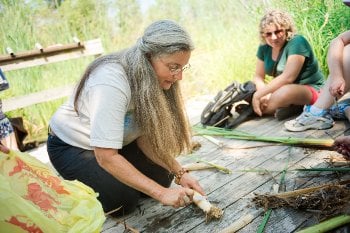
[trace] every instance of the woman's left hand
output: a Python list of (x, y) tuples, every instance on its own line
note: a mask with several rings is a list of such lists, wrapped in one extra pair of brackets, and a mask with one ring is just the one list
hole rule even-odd
[(180, 185), (183, 187), (190, 188), (195, 190), (201, 194), (201, 195), (206, 196), (203, 189), (200, 185), (198, 181), (191, 176), (188, 172), (187, 172), (183, 174), (180, 180)]

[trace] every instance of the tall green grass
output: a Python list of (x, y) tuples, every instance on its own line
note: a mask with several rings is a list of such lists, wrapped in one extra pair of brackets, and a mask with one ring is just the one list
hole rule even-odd
[[(295, 0), (280, 1), (276, 0), (265, 1), (245, 0), (223, 0), (219, 1), (205, 0), (156, 0), (146, 12), (142, 12), (136, 0), (65, 0), (57, 9), (40, 0), (2, 0), (0, 4), (0, 52), (4, 55), (6, 47), (10, 47), (15, 51), (32, 50), (36, 41), (45, 46), (60, 43), (70, 43), (75, 35), (82, 41), (101, 37), (106, 53), (112, 52), (132, 45), (142, 33), (145, 27), (155, 20), (165, 18), (176, 20), (188, 30), (194, 40), (196, 48), (192, 55), (190, 62), (192, 66), (191, 71), (186, 73), (182, 85), (185, 98), (206, 94), (214, 94), (234, 80), (245, 81), (251, 79), (255, 71), (256, 49), (259, 44), (258, 35), (258, 23), (266, 9), (278, 7), (289, 11), (295, 19), (299, 32), (307, 37), (310, 41), (320, 62), (321, 69), (327, 74), (326, 55), (330, 40), (343, 31), (347, 30), (350, 18), (350, 8), (346, 7), (340, 0), (317, 0), (313, 1)], [(82, 58), (38, 67), (6, 72), (12, 88), (0, 94), (0, 98), (8, 98), (55, 87), (76, 83), (87, 65), (94, 58)], [(10, 117), (23, 116), (30, 133), (28, 139), (34, 139), (38, 137), (45, 137), (49, 119), (54, 112), (66, 99), (36, 105), (7, 113)]]
[(341, 32), (349, 30), (350, 20), (350, 8), (344, 5), (341, 0), (316, 0), (312, 1), (296, 0), (286, 0), (284, 1), (277, 1), (277, 6), (285, 9), (289, 9), (298, 27), (298, 31), (306, 37), (310, 42), (319, 61), (320, 66), (324, 73), (328, 76), (328, 69), (326, 61), (326, 56), (330, 41), (334, 38)]

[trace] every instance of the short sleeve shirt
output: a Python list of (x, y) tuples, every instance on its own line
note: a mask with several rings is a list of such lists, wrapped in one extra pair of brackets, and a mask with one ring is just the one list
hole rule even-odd
[[(285, 45), (279, 61), (276, 67), (276, 76), (280, 75), (283, 71), (285, 67), (287, 60), (290, 55), (300, 55), (306, 57), (302, 68), (299, 74), (294, 83), (299, 84), (309, 85), (313, 87), (318, 90), (324, 85), (325, 80), (324, 76), (319, 67), (318, 62), (308, 41), (304, 37), (300, 35), (296, 35)], [(272, 76), (274, 67), (276, 62), (272, 58), (272, 47), (266, 44), (259, 46), (257, 53), (257, 57), (264, 62), (265, 74)]]
[(57, 110), (50, 121), (50, 126), (56, 135), (62, 140), (70, 145), (90, 150), (96, 147), (119, 149), (133, 141), (141, 135), (134, 119), (134, 106), (132, 98), (131, 91), (126, 74), (121, 65), (115, 64), (104, 64), (95, 69), (90, 75), (84, 86), (78, 102), (79, 115), (74, 109), (74, 93), (70, 99)]

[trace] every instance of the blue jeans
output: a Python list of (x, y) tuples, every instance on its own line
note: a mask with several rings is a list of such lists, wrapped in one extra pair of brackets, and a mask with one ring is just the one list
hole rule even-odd
[[(135, 209), (142, 194), (138, 191), (126, 185), (118, 180), (102, 168), (98, 164), (93, 151), (72, 146), (64, 142), (56, 136), (48, 135), (47, 148), (50, 160), (56, 170), (64, 179), (71, 180), (75, 180), (76, 179), (92, 188), (96, 192), (99, 194), (97, 198), (102, 204), (104, 211), (107, 212), (114, 210), (122, 206), (122, 208), (113, 215), (119, 215), (129, 213)], [(169, 187), (173, 179), (173, 175), (163, 168), (149, 160), (138, 147), (135, 141), (121, 149), (119, 153), (123, 156), (136, 168), (145, 175), (165, 187)]]

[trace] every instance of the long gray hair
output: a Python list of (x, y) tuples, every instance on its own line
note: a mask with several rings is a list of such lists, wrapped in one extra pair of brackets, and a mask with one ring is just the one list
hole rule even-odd
[(181, 153), (189, 150), (191, 146), (191, 133), (182, 98), (179, 83), (174, 83), (169, 90), (163, 90), (160, 86), (157, 77), (151, 64), (150, 59), (164, 54), (171, 54), (181, 51), (192, 51), (194, 48), (193, 43), (188, 33), (180, 26), (176, 23), (170, 20), (161, 20), (153, 23), (147, 27), (142, 37), (138, 39), (135, 45), (125, 50), (100, 57), (90, 64), (78, 85), (74, 101), (74, 107), (78, 114), (78, 101), (85, 83), (92, 71), (101, 64), (110, 63), (118, 63), (122, 65), (126, 72), (131, 90), (135, 108), (135, 114), (136, 122), (152, 149), (154, 158), (159, 159), (170, 166), (173, 158)]

